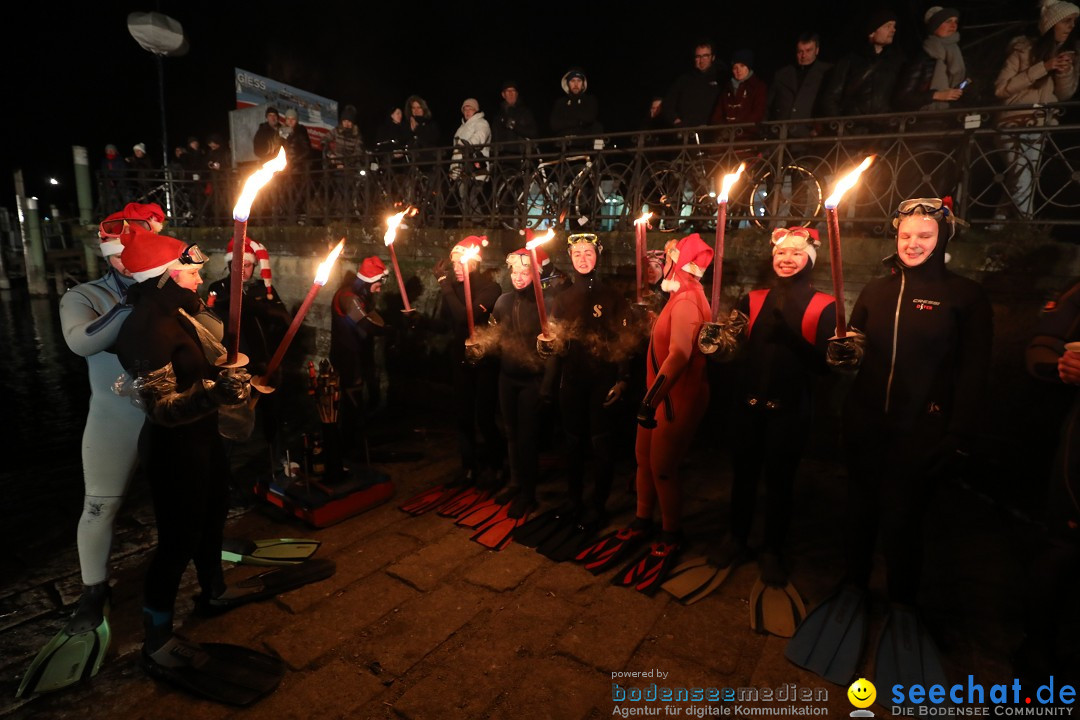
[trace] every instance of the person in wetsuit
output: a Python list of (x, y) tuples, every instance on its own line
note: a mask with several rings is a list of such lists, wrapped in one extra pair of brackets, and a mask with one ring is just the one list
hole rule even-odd
[[(537, 352), (537, 338), (541, 332), (530, 252), (523, 248), (508, 254), (506, 260), (513, 290), (501, 295), (495, 303), (490, 322), (495, 331), (485, 344), (497, 345), (499, 358), (499, 403), (506, 435), (510, 469), (510, 483), (495, 499), (500, 504), (511, 502), (507, 515), (512, 518), (522, 518), (537, 508), (536, 492), (539, 458), (538, 452), (541, 384), (544, 374), (544, 361)], [(545, 252), (537, 250), (538, 261), (542, 262)]]
[(1064, 638), (1063, 627), (1075, 617), (1075, 588), (1080, 569), (1080, 419), (1080, 395), (1066, 386), (1080, 386), (1080, 352), (1071, 343), (1080, 342), (1080, 284), (1079, 280), (1042, 308), (1033, 338), (1026, 349), (1026, 362), (1029, 373), (1037, 379), (1059, 386), (1061, 392), (1072, 392), (1073, 403), (1063, 423), (1047, 491), (1041, 526), (1034, 537), (1035, 546), (1028, 556), (1028, 586), (1025, 625), (1026, 637), (1013, 656), (1013, 663), (1020, 679), (1044, 678), (1051, 674), (1076, 677), (1080, 659)]
[(992, 344), (992, 310), (982, 285), (945, 269), (946, 249), (957, 225), (948, 198), (918, 198), (901, 202), (892, 222), (897, 231), (897, 251), (884, 261), (888, 274), (870, 281), (863, 289), (850, 316), (848, 337), (832, 340), (828, 349), (829, 364), (859, 368), (843, 411), (844, 439), (849, 471), (849, 500), (848, 579), (858, 588), (867, 588), (872, 570), (875, 539), (880, 536), (886, 564), (888, 595), (895, 604), (914, 606), (921, 584), (924, 547), (922, 536), (924, 518), (934, 487), (970, 449), (978, 429)]
[[(465, 361), (465, 344), (469, 338), (463, 279), (469, 273), (474, 326), (485, 326), (495, 303), (502, 293), (499, 285), (479, 271), (479, 254), (463, 263), (462, 257), (466, 251), (479, 250), (488, 244), (485, 236), (466, 236), (451, 248), (449, 269), (446, 260), (440, 260), (433, 269), (442, 297), (441, 317), (454, 336), (451, 345), (452, 381), (454, 389), (454, 407), (457, 413), (458, 440), (462, 463), (462, 475), (453, 481), (456, 486), (474, 486), (481, 480), (481, 471), (486, 470), (491, 474), (486, 480), (491, 485), (502, 484), (502, 470), (506, 453), (505, 441), (495, 424), (498, 395), (498, 362), (492, 357), (484, 358), (474, 364)], [(477, 442), (477, 431), (483, 439), (483, 456)]]
[(733, 485), (729, 517), (730, 535), (716, 561), (723, 567), (744, 558), (757, 504), (759, 479), (765, 477), (764, 542), (757, 557), (763, 578), (772, 585), (784, 586), (788, 576), (782, 558), (793, 510), (793, 485), (811, 424), (812, 390), (816, 377), (827, 371), (825, 356), (829, 338), (835, 333), (836, 309), (834, 297), (814, 290), (813, 273), (819, 241), (816, 230), (794, 227), (775, 230), (772, 235), (772, 266), (775, 276), (769, 287), (752, 291), (741, 298), (737, 307), (745, 322), (734, 324), (737, 329), (745, 328), (735, 340), (740, 343), (732, 424)]
[(340, 287), (332, 300), (330, 361), (340, 377), (343, 398), (339, 425), (346, 452), (355, 455), (363, 445), (360, 417), (364, 405), (363, 394), (365, 386), (367, 393), (367, 408), (371, 411), (379, 407), (381, 399), (380, 385), (375, 358), (375, 337), (386, 334), (386, 325), (375, 306), (384, 279), (390, 272), (378, 257), (371, 256), (362, 260), (354, 278)]
[[(568, 254), (575, 273), (574, 282), (557, 296), (553, 304), (552, 317), (566, 351), (551, 360), (559, 366), (558, 400), (566, 442), (564, 454), (568, 475), (569, 501), (573, 509), (570, 514), (577, 516), (585, 527), (602, 527), (607, 521), (606, 505), (612, 487), (614, 459), (614, 407), (625, 391), (629, 380), (629, 357), (633, 342), (627, 331), (628, 307), (620, 293), (602, 281), (597, 268), (603, 247), (594, 233), (577, 233), (567, 237)], [(594, 468), (591, 492), (586, 500), (585, 463), (591, 449)]]
[(134, 381), (129, 390), (147, 415), (139, 440), (139, 455), (149, 478), (159, 541), (146, 573), (143, 620), (146, 633), (142, 653), (148, 667), (167, 660), (155, 654), (172, 640), (172, 618), (178, 587), (188, 563), (194, 559), (204, 604), (225, 591), (221, 560), (222, 537), (228, 506), (228, 465), (218, 427), (218, 409), (224, 407), (246, 406), (250, 377), (243, 371), (218, 369), (210, 360), (223, 350), (211, 331), (194, 318), (204, 307), (195, 291), (201, 282), (199, 271), (206, 258), (195, 245), (188, 245), (174, 238), (136, 231), (132, 242), (126, 242), (120, 258), (137, 283), (127, 291), (133, 308), (116, 339), (115, 350), (122, 366)]

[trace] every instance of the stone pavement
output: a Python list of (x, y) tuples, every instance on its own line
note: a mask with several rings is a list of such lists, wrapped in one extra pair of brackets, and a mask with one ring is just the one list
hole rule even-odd
[[(207, 621), (189, 617), (195, 578), (190, 571), (177, 612), (181, 633), (193, 639), (240, 643), (279, 654), (290, 669), (278, 692), (252, 707), (238, 710), (188, 697), (146, 677), (138, 665), (141, 579), (152, 521), (119, 547), (113, 611), (114, 642), (102, 672), (90, 682), (59, 693), (15, 701), (14, 691), (30, 657), (62, 624), (67, 612), (49, 611), (48, 595), (57, 592), (70, 603), (78, 592), (77, 574), (35, 587), (29, 582), (0, 589), (0, 718), (133, 718), (191, 720), (226, 718), (361, 718), (368, 719), (541, 718), (580, 720), (612, 717), (612, 672), (661, 672), (664, 678), (618, 678), (621, 686), (780, 688), (790, 683), (827, 694), (819, 717), (846, 717), (852, 709), (843, 690), (792, 666), (783, 658), (784, 640), (750, 631), (747, 600), (757, 572), (752, 564), (739, 568), (721, 590), (695, 606), (684, 607), (663, 593), (653, 598), (610, 585), (610, 573), (595, 577), (574, 564), (558, 564), (514, 543), (496, 553), (469, 541), (469, 532), (432, 513), (413, 518), (396, 509), (401, 500), (452, 475), (457, 464), (449, 431), (407, 446), (426, 452), (424, 460), (384, 466), (397, 483), (397, 497), (384, 506), (330, 528), (317, 530), (258, 511), (235, 516), (226, 534), (247, 537), (307, 536), (323, 541), (317, 556), (335, 560), (338, 570), (332, 578)], [(1020, 562), (1015, 539), (996, 511), (961, 490), (946, 488), (939, 496), (930, 521), (937, 553), (927, 568), (926, 614), (940, 637), (952, 678), (972, 672), (985, 684), (1012, 676), (1004, 657), (1018, 638), (1015, 576)], [(822, 459), (805, 461), (798, 489), (798, 516), (793, 533), (796, 583), (810, 606), (821, 600), (838, 577), (842, 549), (835, 504), (843, 494), (840, 465)], [(718, 544), (729, 483), (726, 457), (707, 457), (708, 437), (702, 437), (687, 467), (687, 531), (695, 543), (689, 553), (706, 552)], [(628, 519), (632, 501), (621, 487), (614, 501)], [(689, 703), (667, 710), (667, 717), (691, 717)], [(558, 497), (557, 481), (542, 488), (551, 501)], [(879, 602), (870, 635), (872, 643), (882, 615)], [(631, 468), (623, 466), (615, 485), (624, 485)], [(78, 567), (68, 552), (66, 569)]]

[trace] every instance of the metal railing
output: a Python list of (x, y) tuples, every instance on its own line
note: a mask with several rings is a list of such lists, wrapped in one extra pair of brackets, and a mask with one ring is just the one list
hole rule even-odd
[[(1067, 123), (1078, 115), (1080, 103), (1049, 106), (999, 106), (939, 112), (922, 112), (623, 133), (500, 144), (468, 148), (410, 148), (384, 144), (335, 166), (323, 159), (282, 173), (260, 195), (252, 212), (252, 224), (379, 223), (396, 208), (411, 204), (419, 210), (412, 225), (434, 227), (578, 227), (601, 231), (627, 229), (645, 205), (655, 214), (654, 227), (671, 231), (709, 228), (715, 224), (717, 186), (721, 175), (745, 160), (748, 172), (733, 191), (727, 215), (734, 223), (766, 227), (819, 222), (822, 202), (837, 177), (872, 152), (879, 157), (840, 207), (843, 220), (883, 232), (897, 203), (907, 197), (953, 195), (959, 215), (974, 224), (1080, 224), (1080, 125)], [(101, 215), (131, 200), (162, 202), (171, 189), (172, 224), (194, 226), (226, 225), (240, 181), (251, 169), (192, 175), (173, 170), (169, 178), (147, 174), (98, 178)]]

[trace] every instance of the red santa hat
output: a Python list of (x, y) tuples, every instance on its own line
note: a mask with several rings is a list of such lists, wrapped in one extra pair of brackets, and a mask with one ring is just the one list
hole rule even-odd
[[(244, 261), (254, 263), (258, 261), (260, 275), (266, 288), (268, 297), (272, 297), (272, 273), (270, 267), (268, 249), (249, 236), (245, 236), (244, 245)], [(225, 260), (227, 264), (233, 260), (234, 240), (230, 239), (226, 247)]]
[(148, 203), (144, 204), (138, 203), (129, 203), (124, 209), (124, 216), (147, 221), (154, 220), (163, 224), (165, 220), (165, 214), (161, 207), (156, 203)]
[(773, 256), (781, 248), (788, 247), (804, 251), (809, 258), (812, 267), (816, 261), (817, 249), (820, 245), (819, 232), (815, 229), (797, 226), (786, 228), (779, 228), (774, 230), (771, 237), (771, 242), (773, 246), (772, 252)]
[(489, 245), (487, 236), (480, 236), (470, 235), (458, 241), (452, 248), (450, 254), (452, 259), (455, 254), (464, 252), (473, 248), (480, 249)]
[(680, 239), (672, 252), (674, 265), (682, 270), (698, 277), (703, 276), (705, 271), (713, 259), (713, 248), (702, 239), (697, 232)]
[(181, 269), (205, 263), (205, 256), (193, 245), (189, 245), (178, 239), (135, 228), (131, 234), (125, 234), (121, 260), (137, 283), (159, 276), (170, 270)]
[[(542, 267), (546, 267), (550, 265), (551, 259), (541, 248), (537, 248), (537, 257)], [(519, 230), (519, 234), (523, 235), (526, 244), (530, 242), (534, 239), (536, 233), (530, 227), (523, 230)], [(510, 258), (508, 255), (507, 261), (509, 264)]]
[(357, 273), (357, 277), (367, 283), (374, 283), (380, 281), (388, 275), (389, 271), (381, 259), (375, 256), (364, 258), (360, 264)]
[[(515, 263), (519, 263), (524, 267), (529, 267), (531, 263), (531, 256), (530, 251), (526, 248), (520, 248), (506, 255), (506, 264), (512, 267)], [(535, 251), (537, 260), (541, 267), (550, 263), (550, 257), (540, 248), (536, 248)]]

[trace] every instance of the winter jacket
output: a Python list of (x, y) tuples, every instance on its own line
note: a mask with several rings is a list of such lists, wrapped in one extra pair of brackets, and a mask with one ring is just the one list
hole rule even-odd
[(492, 124), (493, 141), (500, 143), (509, 143), (496, 149), (497, 153), (503, 155), (516, 155), (523, 154), (527, 148), (527, 143), (520, 141), (533, 139), (539, 136), (539, 130), (534, 116), (531, 110), (519, 101), (515, 105), (509, 106), (505, 101), (501, 102), (499, 114), (495, 118)]
[(323, 143), (325, 157), (331, 166), (336, 168), (355, 167), (359, 164), (363, 151), (362, 140), (359, 130), (355, 125), (348, 130), (339, 124), (327, 135)]
[(758, 123), (764, 120), (766, 111), (768, 90), (766, 84), (755, 74), (751, 74), (747, 79), (735, 85), (733, 81), (727, 84), (714, 111), (712, 119), (714, 124), (727, 124)]
[(721, 90), (718, 78), (721, 74), (717, 63), (713, 63), (706, 71), (702, 72), (695, 68), (679, 77), (663, 99), (663, 117), (670, 127), (679, 119), (679, 126), (688, 127), (706, 125), (712, 117)]
[[(1029, 37), (1019, 37), (1011, 42), (1009, 54), (995, 82), (995, 95), (1007, 105), (1045, 104), (1070, 100), (1076, 92), (1080, 67), (1074, 62), (1070, 72), (1049, 74), (1043, 62), (1032, 58), (1033, 42)], [(1031, 110), (1003, 111), (998, 118), (1004, 122), (1015, 122), (1031, 118), (1034, 124), (1041, 124), (1032, 114)], [(1048, 124), (1057, 124), (1056, 118), (1048, 117)]]
[(825, 81), (819, 100), (820, 116), (838, 116), (891, 113), (893, 92), (904, 61), (904, 55), (893, 45), (885, 46), (880, 53), (875, 53), (873, 44), (867, 43), (861, 50), (851, 53), (835, 64)]
[(306, 169), (313, 151), (310, 136), (307, 128), (298, 123), (289, 131), (288, 136), (284, 138), (283, 143), (286, 153), (288, 168), (293, 171), (302, 171)]
[[(451, 176), (455, 177), (463, 172), (467, 175), (479, 180), (486, 180), (489, 163), (478, 161), (490, 156), (491, 130), (483, 112), (477, 111), (467, 120), (463, 119), (462, 123), (454, 134), (453, 143), (455, 147), (452, 157), (454, 161), (451, 165)], [(466, 167), (462, 166), (461, 160), (466, 160)]]
[[(788, 65), (778, 71), (769, 89), (768, 109), (770, 119), (782, 121), (809, 119), (821, 114), (816, 111), (819, 93), (832, 64), (820, 61), (816, 61), (808, 66)], [(789, 137), (807, 137), (810, 133), (810, 125), (791, 125), (789, 129)]]
[(277, 155), (282, 145), (282, 139), (279, 133), (280, 124), (276, 127), (272, 127), (268, 122), (264, 122), (259, 125), (253, 139), (253, 151), (257, 159), (261, 162), (268, 161)]

